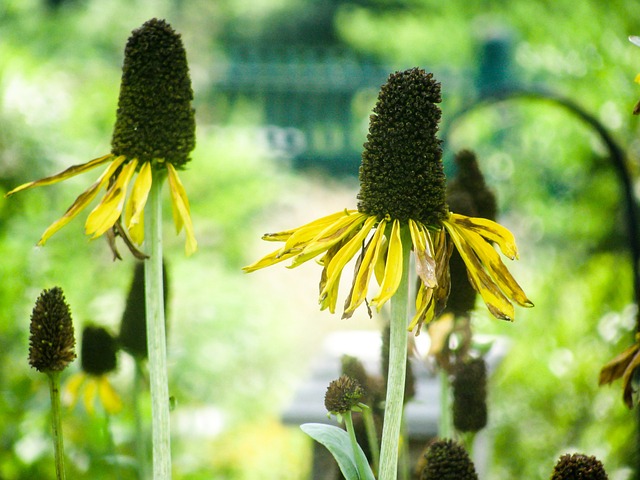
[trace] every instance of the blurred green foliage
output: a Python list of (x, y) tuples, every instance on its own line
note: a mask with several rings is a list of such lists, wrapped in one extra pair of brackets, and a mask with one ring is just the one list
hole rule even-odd
[[(0, 191), (107, 153), (114, 119), (124, 45), (131, 30), (153, 16), (164, 17), (183, 35), (192, 69), (199, 128), (193, 161), (181, 177), (190, 198), (200, 249), (194, 258), (184, 259), (181, 240), (167, 227), (165, 243), (172, 281), (169, 311), (171, 392), (178, 400), (174, 433), (175, 478), (303, 478), (309, 463), (308, 441), (273, 421), (303, 368), (305, 318), (299, 318), (298, 306), (313, 304), (315, 291), (300, 299), (273, 298), (260, 280), (242, 275), (238, 267), (255, 259), (253, 251), (264, 218), (289, 207), (291, 191), (310, 189), (319, 179), (290, 171), (263, 151), (226, 134), (225, 125), (255, 126), (262, 116), (257, 104), (215, 105), (216, 94), (210, 73), (232, 41), (255, 41), (279, 31), (277, 21), (313, 21), (311, 2), (301, 0), (221, 1), (185, 1), (7, 0), (0, 5)], [(489, 184), (497, 190), (502, 222), (517, 235), (522, 260), (509, 266), (537, 307), (518, 312), (515, 324), (498, 323), (479, 308), (473, 324), (477, 332), (509, 336), (512, 348), (491, 381), (489, 437), (494, 441), (486, 479), (547, 478), (560, 454), (578, 450), (601, 459), (612, 478), (624, 479), (637, 464), (635, 413), (624, 409), (621, 386), (597, 387), (599, 368), (631, 343), (636, 312), (620, 187), (600, 140), (570, 113), (543, 102), (513, 100), (476, 109), (451, 127), (448, 147), (475, 149)], [(541, 84), (572, 99), (597, 117), (629, 154), (629, 167), (636, 175), (640, 153), (638, 120), (630, 114), (640, 90), (632, 81), (640, 66), (640, 50), (625, 39), (640, 30), (635, 1), (509, 1), (365, 0), (330, 3), (331, 17), (318, 16), (335, 31), (314, 37), (341, 43), (396, 69), (418, 65), (433, 71), (444, 82), (443, 123), (474, 99), (481, 42), (499, 35), (511, 42), (514, 77), (520, 82)], [(77, 326), (92, 320), (117, 331), (134, 261), (113, 262), (103, 240), (88, 242), (79, 218), (55, 235), (44, 248), (32, 248), (40, 235), (94, 179), (91, 173), (63, 184), (0, 200), (0, 473), (2, 479), (53, 478), (46, 382), (26, 364), (30, 311), (40, 290), (59, 284), (65, 292)], [(110, 420), (111, 441), (102, 416), (89, 417), (80, 406), (64, 414), (70, 478), (135, 478), (131, 402), (132, 362), (123, 354), (113, 383), (126, 400), (124, 412)], [(211, 431), (188, 432), (193, 421)]]

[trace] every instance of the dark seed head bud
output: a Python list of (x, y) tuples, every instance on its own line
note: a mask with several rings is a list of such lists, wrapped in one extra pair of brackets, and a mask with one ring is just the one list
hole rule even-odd
[(576, 479), (587, 480), (607, 480), (608, 476), (601, 462), (593, 456), (588, 456), (581, 454), (564, 454), (558, 461), (551, 476), (551, 480), (572, 480)]
[(152, 19), (133, 32), (126, 45), (117, 115), (112, 141), (112, 153), (137, 159), (141, 162), (168, 162), (179, 168), (189, 161), (189, 155), (195, 145), (195, 127), (194, 110), (191, 105), (193, 95), (185, 51), (181, 38), (164, 20)]
[[(474, 217), (480, 217), (495, 220), (497, 213), (497, 207), (495, 195), (487, 186), (480, 170), (474, 153), (464, 149), (456, 155), (457, 174), (454, 180), (449, 182), (447, 190), (447, 202), (452, 212)], [(450, 273), (452, 286), (445, 310), (451, 312), (457, 316), (464, 316), (474, 309), (477, 293), (470, 283), (466, 266), (457, 250), (453, 250), (450, 260)]]
[(424, 461), (425, 465), (420, 476), (420, 480), (478, 480), (474, 465), (470, 459), (468, 454), (462, 446), (452, 440), (435, 440), (428, 448), (424, 456)]
[(343, 414), (349, 411), (358, 404), (364, 393), (363, 389), (357, 381), (343, 374), (339, 379), (330, 382), (325, 395), (325, 407), (327, 411), (333, 414)]
[(487, 422), (486, 384), (487, 380), (486, 364), (483, 358), (476, 358), (461, 364), (456, 369), (453, 384), (453, 422), (456, 429), (462, 432), (477, 432), (486, 426)]
[[(145, 293), (144, 266), (144, 262), (138, 262), (135, 266), (133, 276), (121, 322), (118, 340), (123, 350), (135, 357), (139, 359), (146, 359), (148, 354), (147, 345), (146, 316)], [(163, 282), (164, 306), (166, 311), (169, 288), (167, 270), (163, 261)]]
[(105, 328), (97, 326), (88, 326), (83, 329), (81, 348), (81, 367), (86, 373), (97, 376), (103, 375), (115, 370), (117, 365), (117, 344), (115, 339)]
[(48, 290), (44, 290), (37, 299), (31, 315), (30, 334), (29, 362), (31, 366), (41, 372), (63, 371), (76, 357), (74, 331), (70, 310), (66, 302), (62, 289), (57, 287)]
[(359, 211), (382, 218), (387, 215), (402, 222), (412, 219), (428, 225), (439, 225), (448, 213), (445, 198), (446, 181), (443, 168), (441, 143), (436, 136), (441, 113), (437, 103), (441, 102), (440, 84), (433, 79), (433, 75), (417, 68), (391, 74), (386, 84), (382, 86), (377, 103), (370, 118), (369, 133), (364, 148), (360, 173)]

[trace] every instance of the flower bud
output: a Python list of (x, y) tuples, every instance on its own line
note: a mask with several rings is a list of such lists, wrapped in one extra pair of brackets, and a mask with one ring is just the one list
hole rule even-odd
[(452, 440), (435, 440), (428, 448), (424, 456), (424, 461), (425, 465), (421, 473), (420, 480), (478, 480), (475, 468), (466, 451), (462, 446)]
[(325, 395), (325, 407), (330, 414), (340, 415), (352, 410), (359, 402), (364, 393), (363, 389), (357, 381), (343, 374), (339, 379), (330, 382)]
[(581, 454), (566, 454), (561, 456), (554, 468), (551, 478), (551, 480), (571, 480), (575, 479), (592, 480), (607, 480), (608, 476), (601, 462), (593, 456), (588, 456)]
[(66, 302), (62, 289), (58, 286), (47, 290), (43, 290), (37, 300), (32, 312), (30, 326), (30, 335), (29, 362), (32, 367), (41, 372), (63, 371), (76, 357), (74, 331), (70, 310)]

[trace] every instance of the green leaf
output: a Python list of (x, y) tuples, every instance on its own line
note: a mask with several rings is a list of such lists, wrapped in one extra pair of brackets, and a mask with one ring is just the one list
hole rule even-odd
[[(352, 447), (348, 433), (344, 430), (338, 427), (331, 425), (315, 423), (309, 423), (299, 426), (303, 431), (312, 438), (326, 447), (334, 457), (342, 473), (346, 480), (376, 480), (369, 466), (364, 453), (360, 447), (358, 446), (355, 455)], [(358, 472), (357, 464), (356, 455), (361, 456), (362, 461), (361, 464), (368, 466), (364, 472)]]

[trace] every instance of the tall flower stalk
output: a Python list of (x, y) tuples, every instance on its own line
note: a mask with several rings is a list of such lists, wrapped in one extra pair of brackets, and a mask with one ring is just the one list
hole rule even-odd
[(102, 165), (109, 165), (96, 182), (79, 196), (60, 219), (54, 222), (43, 234), (37, 245), (44, 245), (49, 238), (73, 219), (93, 201), (101, 190), (105, 190), (104, 196), (88, 216), (84, 231), (93, 238), (106, 235), (115, 257), (120, 259), (115, 240), (120, 237), (136, 257), (145, 259), (147, 337), (151, 386), (154, 451), (154, 480), (170, 478), (171, 466), (169, 439), (169, 404), (167, 380), (162, 277), (162, 245), (160, 195), (163, 182), (167, 178), (171, 197), (174, 224), (178, 233), (184, 229), (186, 236), (185, 251), (190, 256), (197, 248), (187, 195), (177, 173), (190, 161), (189, 156), (195, 145), (195, 119), (192, 105), (193, 95), (185, 51), (181, 38), (164, 20), (151, 19), (133, 32), (126, 44), (118, 106), (110, 153), (80, 165), (72, 166), (53, 176), (24, 184), (9, 192), (7, 196), (30, 188), (56, 183)]
[[(512, 321), (515, 315), (514, 303), (527, 307), (533, 306), (504, 264), (491, 243), (497, 244), (504, 255), (512, 259), (518, 257), (514, 237), (507, 229), (490, 220), (451, 213), (445, 201), (446, 182), (442, 162), (441, 144), (436, 135), (441, 114), (437, 104), (441, 101), (440, 84), (423, 70), (415, 68), (392, 74), (382, 87), (372, 116), (362, 158), (358, 209), (338, 212), (294, 229), (264, 235), (263, 240), (285, 242), (283, 246), (243, 269), (250, 272), (290, 259), (292, 268), (319, 256), (322, 268), (319, 300), (320, 308), (335, 312), (341, 275), (346, 264), (358, 254), (351, 289), (344, 303), (343, 318), (348, 318), (365, 302), (380, 311), (386, 302), (392, 299), (391, 335), (388, 389), (379, 478), (383, 480), (395, 479), (397, 474), (397, 456), (404, 390), (404, 374), (407, 352), (407, 329), (419, 333), (421, 326), (431, 321), (444, 306), (449, 292), (448, 260), (454, 245), (460, 253), (472, 283), (494, 317)], [(420, 282), (412, 318), (408, 312), (407, 287), (411, 250)], [(381, 289), (367, 302), (369, 284), (374, 276)]]
[(55, 287), (43, 291), (38, 298), (32, 312), (30, 326), (30, 335), (29, 362), (32, 367), (47, 375), (51, 400), (52, 424), (56, 478), (62, 480), (66, 479), (64, 456), (64, 447), (61, 416), (60, 393), (60, 373), (76, 358), (74, 330), (69, 307), (66, 302), (61, 288)]

